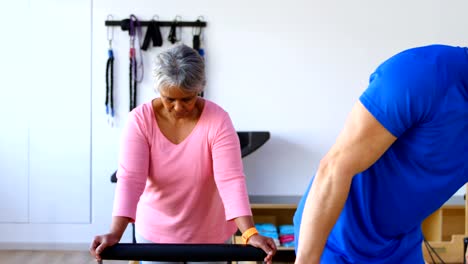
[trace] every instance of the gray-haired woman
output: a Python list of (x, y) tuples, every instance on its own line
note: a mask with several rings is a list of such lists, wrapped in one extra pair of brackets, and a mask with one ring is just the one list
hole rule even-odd
[(155, 88), (161, 96), (137, 107), (129, 115), (129, 119), (124, 132), (117, 175), (118, 179), (114, 204), (113, 219), (109, 233), (95, 237), (90, 249), (92, 255), (99, 260), (99, 254), (105, 247), (118, 243), (129, 222), (135, 221), (138, 240), (143, 242), (166, 243), (225, 243), (238, 229), (242, 232), (246, 243), (262, 249), (268, 254), (264, 260), (270, 264), (277, 247), (272, 239), (259, 235), (255, 228), (248, 198), (242, 164), (238, 137), (228, 114), (216, 104), (198, 96), (203, 91), (206, 82), (204, 61), (195, 50), (185, 45), (181, 44), (160, 53), (157, 57), (153, 75), (155, 79)]

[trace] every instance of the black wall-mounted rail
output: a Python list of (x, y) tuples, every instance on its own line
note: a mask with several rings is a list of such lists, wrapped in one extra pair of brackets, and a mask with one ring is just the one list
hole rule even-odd
[[(159, 23), (157, 24), (160, 26), (165, 27), (169, 27), (173, 25), (175, 22), (177, 27), (206, 27), (207, 23), (204, 21), (196, 20), (198, 21), (168, 21), (154, 20)], [(127, 23), (128, 19), (123, 19), (125, 20), (106, 20), (105, 22), (105, 26), (122, 26), (122, 23)], [(142, 26), (148, 26), (152, 21), (140, 21), (139, 19), (139, 24)]]

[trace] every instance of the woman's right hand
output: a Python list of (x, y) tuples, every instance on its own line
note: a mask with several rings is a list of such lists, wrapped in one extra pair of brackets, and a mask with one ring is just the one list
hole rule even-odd
[(248, 239), (248, 244), (249, 244), (255, 247), (262, 249), (267, 255), (264, 260), (264, 262), (268, 264), (273, 264), (272, 259), (275, 254), (276, 254), (277, 248), (275, 243), (272, 238), (264, 236), (257, 234), (254, 235)]
[(89, 249), (91, 254), (96, 260), (96, 261), (100, 261), (101, 260), (100, 253), (102, 253), (105, 248), (116, 244), (120, 241), (120, 236), (116, 234), (112, 233), (107, 233), (109, 234), (100, 235), (95, 237)]

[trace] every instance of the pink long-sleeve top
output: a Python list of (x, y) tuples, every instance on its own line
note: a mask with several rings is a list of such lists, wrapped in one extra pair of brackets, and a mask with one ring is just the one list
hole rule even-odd
[(248, 198), (242, 164), (238, 137), (229, 116), (223, 109), (212, 102), (205, 100), (204, 108), (194, 129), (186, 139), (178, 144), (174, 144), (163, 135), (158, 126), (151, 102), (146, 103), (134, 109), (129, 115), (127, 124), (124, 131), (119, 160), (113, 215), (128, 217), (135, 221), (136, 229), (143, 237), (156, 243), (224, 243), (237, 229), (235, 222), (230, 220), (240, 216), (252, 215)]

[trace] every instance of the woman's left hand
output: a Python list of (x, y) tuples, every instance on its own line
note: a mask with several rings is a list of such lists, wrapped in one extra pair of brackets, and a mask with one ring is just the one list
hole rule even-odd
[(467, 247), (465, 255), (466, 263), (468, 263), (468, 249)]
[(276, 245), (273, 240), (272, 238), (267, 237), (258, 234), (251, 236), (248, 240), (248, 244), (261, 249), (265, 251), (267, 255), (264, 260), (264, 262), (268, 264), (272, 264), (272, 259), (275, 254), (277, 250)]

